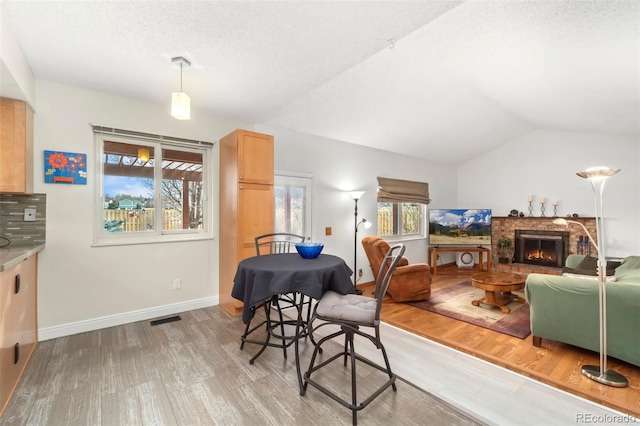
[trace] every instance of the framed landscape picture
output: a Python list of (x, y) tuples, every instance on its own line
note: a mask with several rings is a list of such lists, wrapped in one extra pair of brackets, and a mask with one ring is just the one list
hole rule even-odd
[(44, 150), (44, 179), (45, 183), (65, 184), (74, 184), (87, 185), (86, 154), (55, 151), (48, 151)]

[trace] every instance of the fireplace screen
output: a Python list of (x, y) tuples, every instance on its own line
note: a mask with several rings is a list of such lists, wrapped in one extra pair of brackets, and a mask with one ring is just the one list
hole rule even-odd
[(515, 261), (521, 263), (543, 266), (554, 267), (562, 267), (565, 259), (568, 254), (569, 240), (569, 233), (561, 231), (544, 231), (522, 230), (516, 230), (515, 241)]

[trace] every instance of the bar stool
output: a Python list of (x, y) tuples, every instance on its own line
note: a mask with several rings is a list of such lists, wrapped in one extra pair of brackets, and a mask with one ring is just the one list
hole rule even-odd
[[(308, 326), (310, 336), (313, 332), (313, 322), (317, 320), (324, 321), (315, 330), (328, 325), (339, 326), (339, 330), (320, 339), (317, 343), (313, 352), (308, 370), (304, 375), (304, 381), (302, 395), (306, 393), (307, 385), (314, 387), (352, 411), (353, 424), (357, 425), (357, 412), (365, 407), (390, 386), (396, 392), (396, 375), (392, 373), (386, 351), (381, 341), (379, 328), (381, 305), (392, 275), (405, 250), (404, 245), (399, 244), (390, 248), (385, 256), (376, 279), (374, 298), (353, 294), (342, 295), (332, 291), (327, 291), (317, 303)], [(313, 373), (342, 357), (344, 361), (344, 367), (347, 367), (347, 359), (350, 358), (351, 390), (351, 400), (347, 401), (331, 390), (311, 377)], [(362, 362), (388, 375), (388, 380), (368, 397), (358, 402), (356, 376), (356, 361)], [(354, 335), (362, 336), (374, 344), (382, 353), (385, 365), (381, 366), (357, 354), (354, 345)], [(343, 350), (315, 366), (316, 358), (324, 343), (344, 334), (345, 338)], [(389, 266), (385, 274), (385, 268)], [(366, 327), (366, 331), (361, 330)]]

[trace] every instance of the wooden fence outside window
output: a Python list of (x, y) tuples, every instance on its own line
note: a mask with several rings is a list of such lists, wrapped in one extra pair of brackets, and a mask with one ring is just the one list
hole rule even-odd
[[(146, 208), (144, 209), (123, 210), (107, 209), (103, 209), (103, 221), (122, 221), (119, 229), (125, 232), (137, 232), (150, 230), (154, 230), (155, 212), (155, 208)], [(162, 209), (163, 219), (163, 230), (179, 230), (183, 229), (182, 222), (182, 213), (175, 209)]]

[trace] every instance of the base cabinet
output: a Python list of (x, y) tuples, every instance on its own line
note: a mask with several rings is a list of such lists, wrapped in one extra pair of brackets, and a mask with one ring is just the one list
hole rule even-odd
[(0, 325), (0, 417), (4, 411), (23, 373), (37, 343), (36, 283), (37, 255), (32, 255), (17, 265), (7, 270), (0, 272), (0, 314), (2, 318)]

